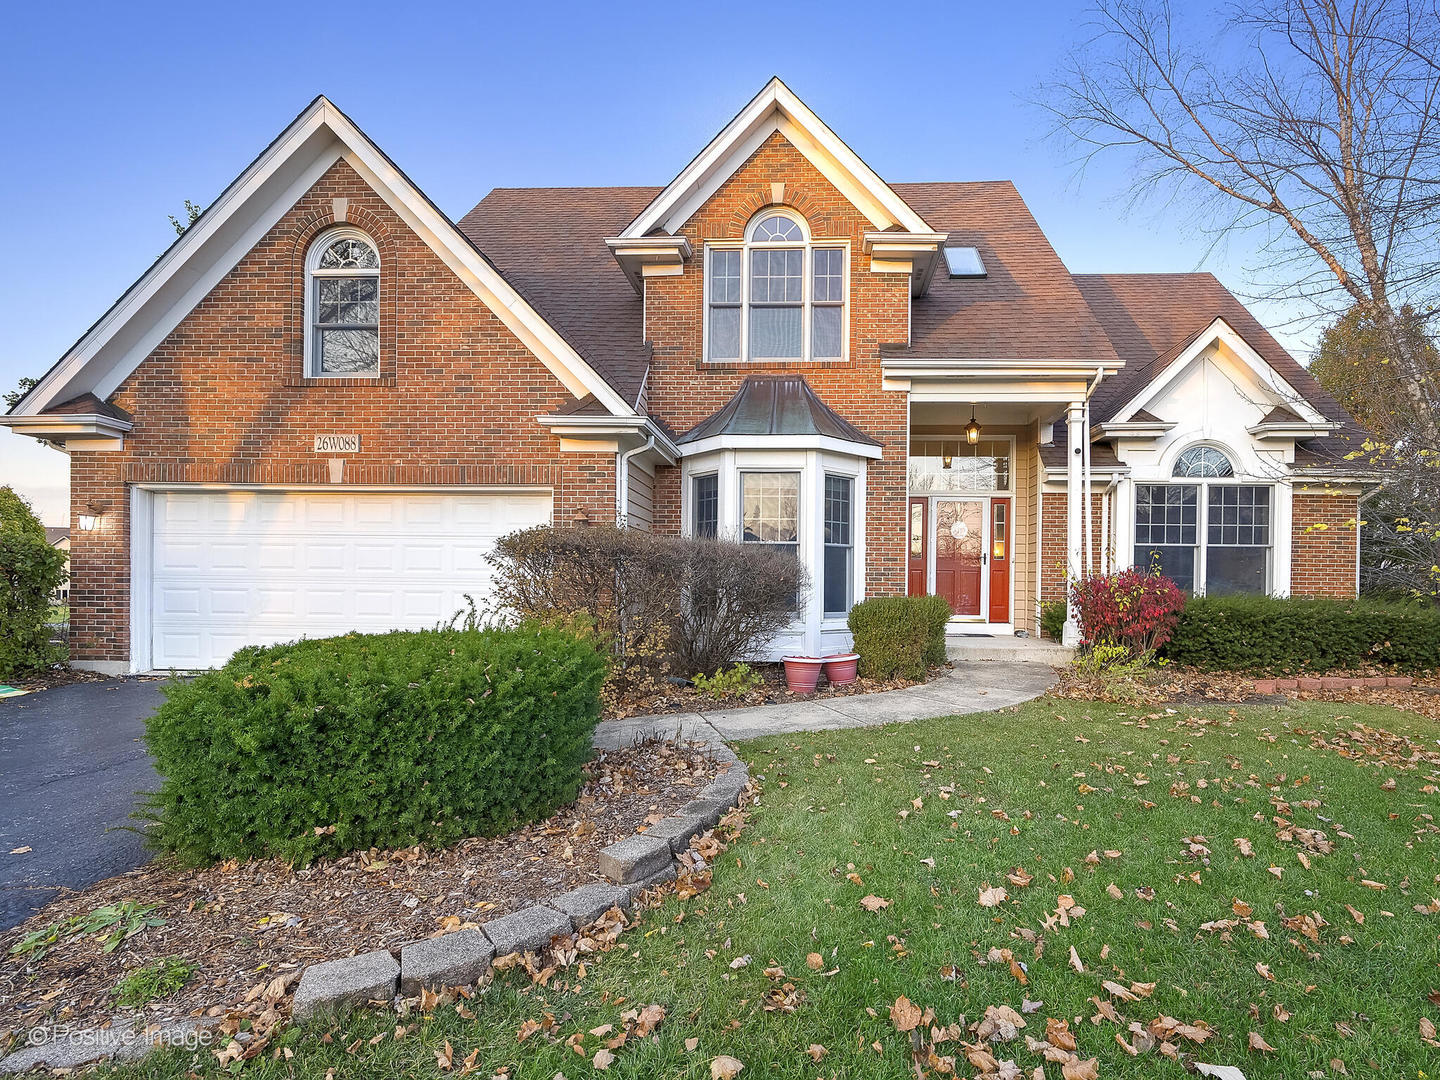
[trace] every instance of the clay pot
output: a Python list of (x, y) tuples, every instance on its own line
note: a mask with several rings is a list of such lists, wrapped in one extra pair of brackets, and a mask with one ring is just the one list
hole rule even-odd
[(858, 674), (858, 661), (859, 657), (857, 653), (830, 654), (824, 657), (824, 670), (827, 678), (832, 685), (846, 685), (854, 682)]
[(802, 656), (787, 656), (782, 658), (785, 670), (787, 685), (791, 691), (802, 694), (814, 693), (824, 662), (822, 658)]

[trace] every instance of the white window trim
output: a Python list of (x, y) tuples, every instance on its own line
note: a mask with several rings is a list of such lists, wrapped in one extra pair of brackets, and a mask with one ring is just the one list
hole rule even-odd
[[(851, 243), (845, 238), (828, 239), (814, 237), (803, 217), (787, 209), (771, 206), (762, 210), (748, 222), (740, 239), (707, 239), (703, 246), (702, 354), (706, 363), (718, 364), (831, 363), (849, 362), (851, 279)], [(779, 250), (799, 248), (803, 251), (802, 282), (802, 341), (800, 357), (750, 358), (749, 339), (751, 276), (749, 255), (752, 250)], [(812, 357), (814, 251), (818, 248), (841, 249), (845, 299), (838, 305), (841, 309), (841, 348), (839, 357)], [(711, 358), (711, 251), (740, 251), (740, 354), (738, 358)], [(755, 242), (750, 239), (751, 230), (759, 220), (779, 214), (795, 222), (802, 232), (803, 242)]]
[[(1233, 477), (1172, 477), (1167, 480), (1135, 480), (1130, 491), (1130, 560), (1135, 559), (1135, 550), (1141, 545), (1135, 535), (1139, 525), (1139, 514), (1136, 508), (1140, 487), (1195, 487), (1195, 587), (1193, 596), (1205, 596), (1210, 570), (1210, 488), (1266, 488), (1270, 493), (1270, 543), (1264, 544), (1266, 560), (1264, 589), (1260, 596), (1278, 596), (1284, 593), (1275, 585), (1280, 576), (1279, 527), (1279, 484), (1271, 480), (1258, 480), (1233, 474)], [(1151, 544), (1151, 547), (1168, 547), (1172, 544)], [(1234, 544), (1215, 544), (1215, 547), (1230, 547)], [(1138, 566), (1141, 571), (1149, 566)], [(1231, 455), (1231, 468), (1235, 460)]]
[[(379, 337), (382, 313), (380, 278), (382, 266), (379, 244), (367, 233), (352, 226), (340, 226), (323, 231), (313, 239), (306, 253), (304, 275), (304, 377), (311, 379), (353, 378), (360, 379), (379, 379), (381, 372), (378, 347), (375, 371), (324, 372), (320, 370), (317, 343), (315, 280), (319, 277), (345, 277), (374, 276), (376, 280), (377, 316), (377, 337)], [(330, 245), (341, 239), (356, 239), (368, 245), (376, 254), (377, 266), (374, 270), (351, 270), (323, 271), (318, 269), (318, 262)]]

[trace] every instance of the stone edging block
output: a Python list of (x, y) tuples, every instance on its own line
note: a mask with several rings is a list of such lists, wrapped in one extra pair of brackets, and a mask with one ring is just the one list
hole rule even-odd
[(630, 896), (628, 890), (621, 886), (598, 881), (579, 887), (549, 900), (548, 904), (571, 918), (574, 927), (578, 930), (598, 919), (612, 907), (630, 908)]
[(302, 1020), (322, 1012), (339, 1012), (353, 1005), (375, 1000), (388, 1001), (395, 993), (400, 973), (400, 966), (388, 950), (377, 950), (342, 959), (310, 965), (304, 971), (294, 997), (292, 1012), (296, 1019)]
[(636, 833), (602, 849), (599, 855), (599, 870), (606, 878), (617, 884), (628, 884), (651, 876), (669, 864), (672, 852), (668, 840)]
[(535, 904), (483, 924), (481, 929), (494, 947), (496, 956), (505, 956), (515, 952), (537, 951), (545, 946), (558, 934), (569, 934), (573, 928), (570, 916), (543, 904)]
[(412, 943), (402, 947), (400, 962), (400, 991), (407, 996), (415, 996), (421, 989), (455, 986), (469, 986), (479, 981), (489, 968), (495, 949), (489, 939), (477, 930), (466, 929)]

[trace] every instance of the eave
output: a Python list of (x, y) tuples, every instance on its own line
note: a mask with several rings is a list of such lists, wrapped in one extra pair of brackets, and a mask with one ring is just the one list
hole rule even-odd
[(1092, 441), (1107, 439), (1148, 440), (1157, 440), (1176, 427), (1176, 422), (1156, 421), (1135, 421), (1120, 423), (1102, 423), (1093, 426), (1091, 436)]
[(123, 449), (125, 434), (132, 430), (133, 424), (129, 421), (101, 413), (72, 413), (67, 414), (15, 415), (0, 417), (0, 426), (7, 427), (16, 432), (67, 449), (73, 443), (89, 449)]
[(535, 419), (560, 439), (562, 450), (573, 452), (610, 452), (612, 448), (630, 449), (642, 445), (650, 439), (654, 438), (654, 451), (669, 464), (677, 463), (683, 452), (660, 426), (648, 417), (636, 416), (623, 417), (598, 415), (539, 415)]
[(949, 234), (941, 232), (870, 231), (865, 233), (863, 239), (863, 250), (871, 256), (871, 271), (881, 273), (908, 272), (911, 276), (911, 293), (915, 296), (923, 295), (927, 291), (941, 257), (941, 251)]
[(638, 238), (616, 237), (606, 238), (606, 243), (637, 293), (643, 293), (643, 278), (651, 276), (673, 276), (681, 273), (685, 262), (689, 260), (692, 252), (689, 240), (684, 236), (657, 235)]
[(1246, 428), (1247, 432), (1255, 438), (1262, 441), (1304, 439), (1328, 436), (1339, 430), (1341, 425), (1329, 422), (1319, 423), (1300, 421), (1262, 423)]

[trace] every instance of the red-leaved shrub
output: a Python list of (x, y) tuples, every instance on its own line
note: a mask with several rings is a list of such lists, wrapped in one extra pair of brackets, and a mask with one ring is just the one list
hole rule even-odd
[(1154, 572), (1133, 568), (1110, 574), (1091, 574), (1071, 584), (1072, 596), (1078, 612), (1083, 639), (1081, 646), (1116, 645), (1125, 647), (1132, 657), (1147, 656), (1169, 641), (1174, 632), (1185, 603), (1185, 594), (1172, 580)]

